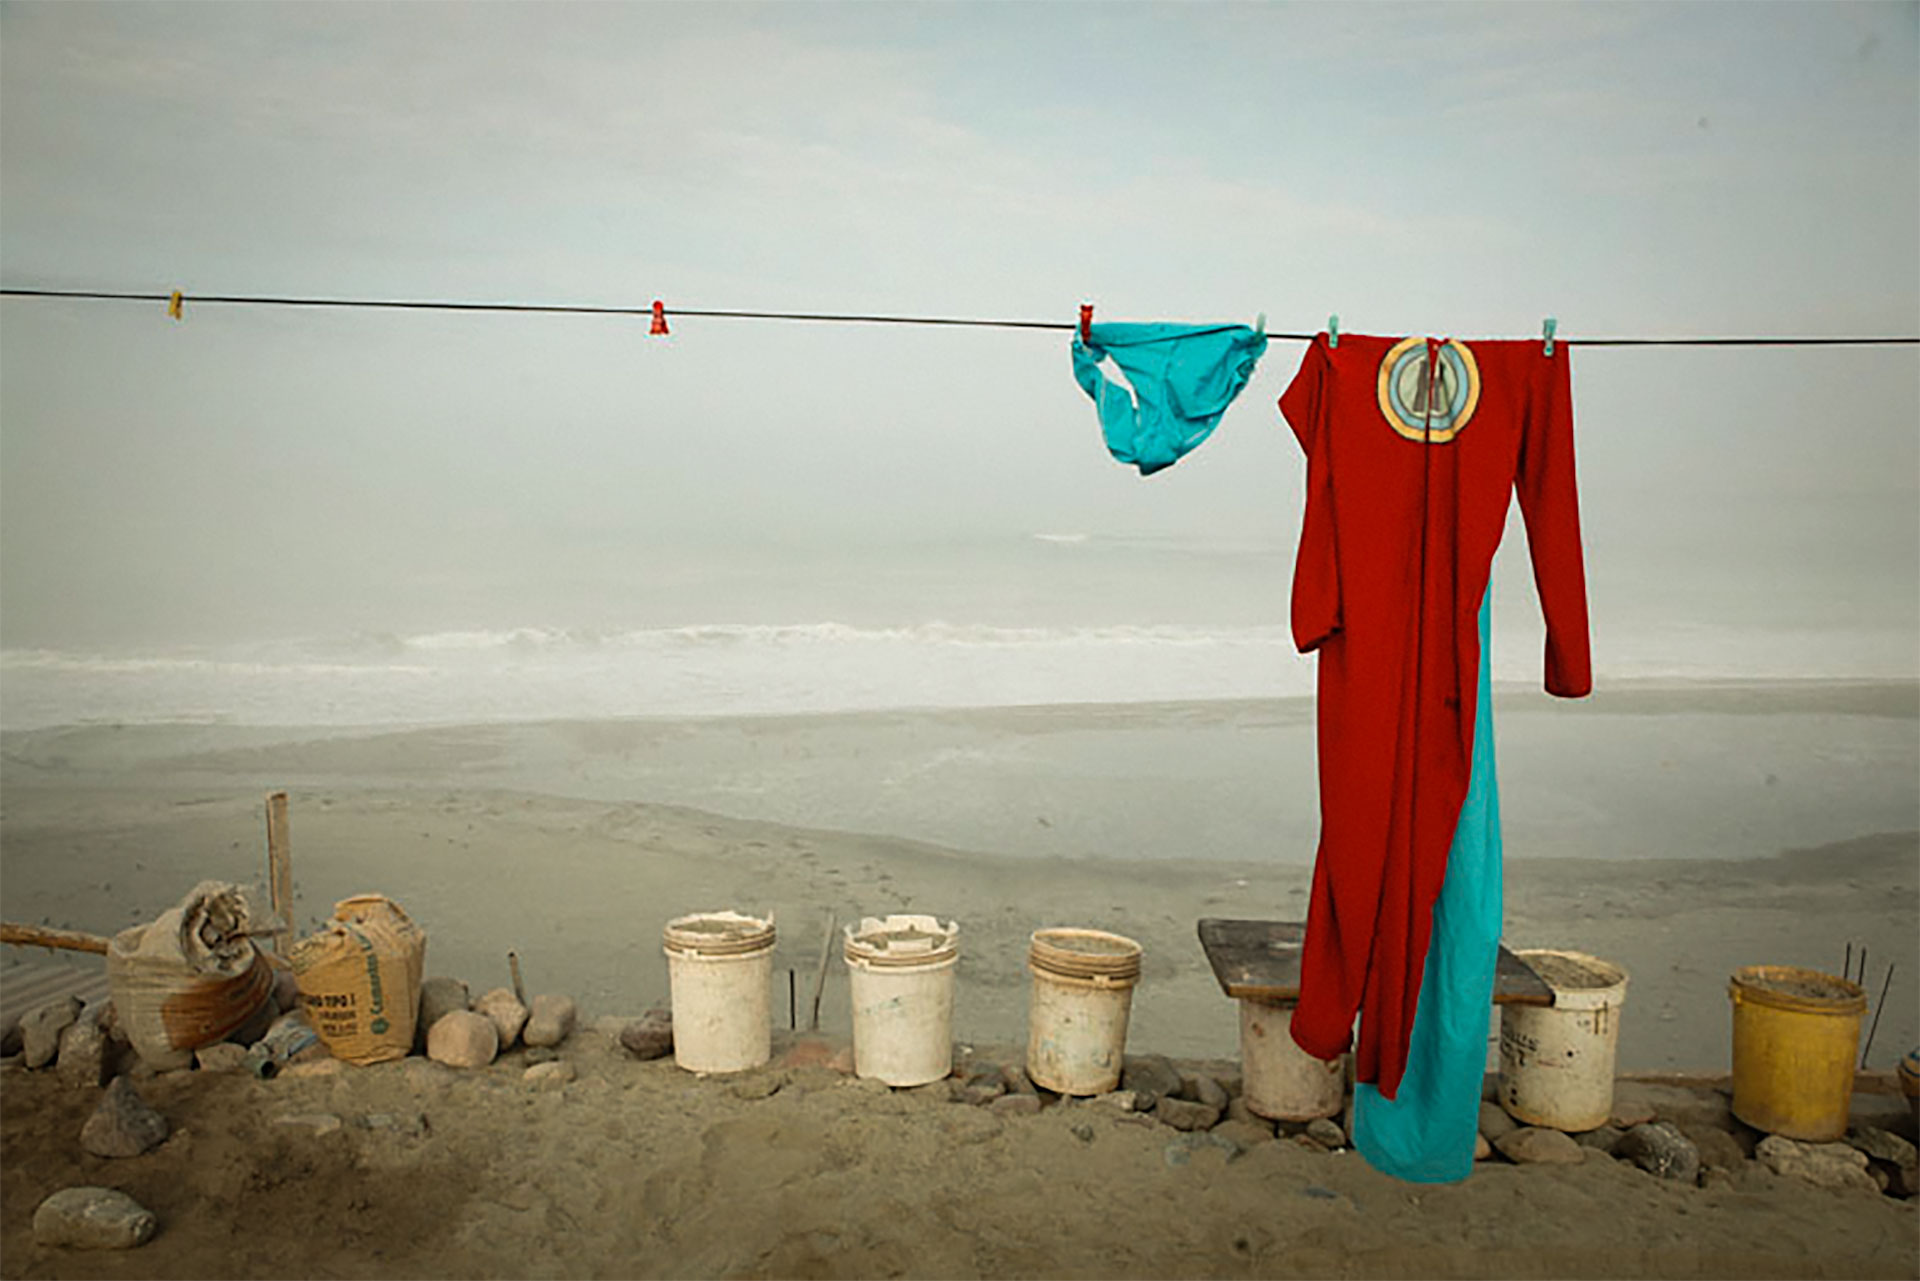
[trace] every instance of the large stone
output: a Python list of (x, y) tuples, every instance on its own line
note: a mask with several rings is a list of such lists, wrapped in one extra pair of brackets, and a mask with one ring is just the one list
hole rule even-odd
[(1264, 1127), (1271, 1136), (1275, 1129), (1274, 1120), (1262, 1116), (1255, 1112), (1247, 1105), (1244, 1095), (1231, 1097), (1225, 1111), (1226, 1120), (1243, 1122)]
[(62, 1189), (43, 1200), (33, 1215), (34, 1242), (43, 1247), (82, 1249), (129, 1249), (143, 1244), (153, 1236), (157, 1220), (152, 1213), (124, 1193), (109, 1188), (87, 1186)]
[(1175, 1129), (1188, 1132), (1209, 1130), (1220, 1118), (1220, 1110), (1204, 1104), (1169, 1096), (1161, 1096), (1154, 1110), (1154, 1114), (1159, 1121)]
[(1585, 1151), (1567, 1135), (1557, 1130), (1540, 1127), (1519, 1127), (1503, 1136), (1492, 1145), (1506, 1158), (1518, 1164), (1579, 1164), (1585, 1160)]
[(1183, 1073), (1183, 1085), (1179, 1096), (1224, 1112), (1231, 1101), (1231, 1097), (1224, 1087), (1212, 1076), (1203, 1072)]
[(471, 1011), (485, 1016), (494, 1024), (497, 1038), (496, 1053), (508, 1050), (516, 1043), (527, 1021), (528, 1011), (508, 988), (497, 988), (488, 992), (473, 1003)]
[(38, 1069), (54, 1061), (58, 1053), (61, 1034), (78, 1020), (84, 1005), (77, 997), (67, 996), (48, 1002), (27, 1013), (21, 1024), (25, 1067)]
[(1616, 1126), (1609, 1124), (1597, 1128), (1593, 1130), (1577, 1133), (1571, 1136), (1580, 1146), (1597, 1150), (1608, 1155), (1614, 1155), (1626, 1132)]
[(1868, 1155), (1842, 1142), (1817, 1144), (1805, 1143), (1771, 1134), (1759, 1143), (1756, 1153), (1757, 1159), (1776, 1174), (1827, 1188), (1850, 1189), (1878, 1193), (1880, 1189), (1868, 1172)]
[(638, 1020), (625, 1025), (618, 1033), (619, 1044), (631, 1055), (642, 1060), (656, 1060), (673, 1052), (673, 1037), (671, 1011), (664, 1008), (656, 1008), (649, 1011)]
[(1157, 1098), (1180, 1095), (1185, 1087), (1180, 1073), (1166, 1057), (1159, 1055), (1125, 1056), (1120, 1084), (1120, 1088), (1153, 1094)]
[(484, 1014), (472, 1011), (453, 1011), (438, 1020), (428, 1035), (428, 1055), (433, 1061), (459, 1068), (479, 1068), (488, 1066), (499, 1051), (499, 1034), (495, 1022)]
[(469, 986), (460, 979), (444, 976), (436, 976), (425, 980), (421, 986), (417, 1027), (420, 1037), (424, 1039), (436, 1022), (448, 1013), (470, 1009)]
[(1122, 1089), (1095, 1096), (1089, 1100), (1090, 1104), (1124, 1113), (1131, 1113), (1150, 1110), (1157, 1101), (1150, 1096), (1143, 1102), (1141, 1092)]
[(550, 1047), (560, 1045), (573, 1032), (577, 1017), (577, 1007), (572, 998), (557, 994), (542, 994), (534, 997), (522, 1035), (526, 1045), (533, 1047)]
[(1686, 1127), (1681, 1130), (1696, 1146), (1702, 1171), (1710, 1167), (1730, 1172), (1747, 1161), (1747, 1154), (1736, 1137), (1725, 1131), (1707, 1127)]
[(108, 1080), (110, 1075), (110, 1041), (101, 1021), (105, 1003), (95, 1003), (84, 1008), (80, 1016), (60, 1033), (57, 1069), (59, 1077), (69, 1085), (88, 1088), (98, 1088)]
[(1483, 1101), (1479, 1106), (1478, 1131), (1491, 1143), (1497, 1142), (1500, 1138), (1518, 1128), (1518, 1124), (1498, 1103)]
[(1273, 1141), (1276, 1135), (1271, 1123), (1263, 1125), (1243, 1120), (1229, 1118), (1218, 1123), (1211, 1132), (1237, 1144), (1243, 1151), (1261, 1143)]
[(1615, 1148), (1613, 1155), (1661, 1178), (1689, 1184), (1696, 1183), (1701, 1162), (1698, 1147), (1672, 1123), (1663, 1120), (1636, 1125), (1627, 1131)]
[(576, 1079), (578, 1073), (572, 1064), (564, 1060), (555, 1060), (528, 1067), (523, 1074), (523, 1081), (532, 1089), (542, 1091), (552, 1091), (561, 1089), (568, 1083)]
[(9, 1058), (22, 1053), (24, 1046), (24, 1038), (19, 1015), (15, 1013), (6, 1015), (4, 1022), (0, 1022), (0, 1058)]
[(1877, 1172), (1887, 1179), (1886, 1190), (1896, 1196), (1913, 1197), (1920, 1191), (1920, 1171), (1916, 1170), (1916, 1149), (1914, 1144), (1899, 1136), (1879, 1127), (1857, 1124), (1850, 1128), (1843, 1142), (1869, 1157), (1869, 1173)]
[(1328, 1118), (1315, 1118), (1307, 1123), (1304, 1132), (1306, 1136), (1313, 1139), (1331, 1151), (1345, 1148), (1348, 1144), (1347, 1136), (1339, 1124)]
[(81, 1147), (92, 1155), (105, 1158), (122, 1158), (139, 1156), (155, 1148), (167, 1138), (170, 1128), (166, 1118), (149, 1106), (134, 1089), (129, 1077), (115, 1077), (84, 1125), (80, 1137)]

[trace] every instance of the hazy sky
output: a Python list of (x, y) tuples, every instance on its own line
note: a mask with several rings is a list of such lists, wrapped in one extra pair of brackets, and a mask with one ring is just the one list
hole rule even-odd
[[(1920, 330), (1920, 13), (1914, 4), (941, 5), (7, 4), (0, 5), (0, 277), (8, 286), (503, 300), (1069, 319), (1086, 299), (1107, 319), (1235, 320), (1312, 331), (1337, 311), (1349, 332), (1524, 336), (1555, 314), (1565, 335), (1910, 334)], [(662, 341), (641, 320), (188, 308), (177, 325), (155, 304), (0, 302), (0, 643), (41, 646), (289, 626), (404, 606), (510, 626), (544, 583), (777, 543), (885, 545), (1050, 531), (1226, 535), (1292, 548), (1303, 467), (1273, 406), (1302, 350), (1277, 340), (1215, 438), (1173, 470), (1145, 481), (1107, 459), (1060, 334), (680, 320)], [(1855, 609), (1920, 626), (1920, 355), (1908, 349), (1575, 352), (1578, 438), (1597, 605), (1648, 606), (1677, 565), (1764, 611)]]

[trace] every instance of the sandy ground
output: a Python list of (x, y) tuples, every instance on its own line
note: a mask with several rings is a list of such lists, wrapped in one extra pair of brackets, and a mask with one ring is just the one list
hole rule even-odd
[[(513, 1058), (457, 1079), (394, 1066), (299, 1082), (172, 1075), (142, 1085), (178, 1133), (148, 1157), (104, 1163), (74, 1142), (93, 1098), (40, 1074), (0, 1074), (0, 1271), (9, 1276), (376, 1275), (795, 1275), (1914, 1276), (1914, 1205), (1778, 1183), (1763, 1172), (1715, 1190), (1676, 1188), (1609, 1161), (1549, 1169), (1488, 1166), (1458, 1187), (1421, 1189), (1379, 1176), (1356, 1157), (1267, 1142), (1238, 1154), (1072, 1105), (1003, 1118), (806, 1069), (764, 1100), (738, 1099), (727, 1083), (626, 1060), (601, 1030), (566, 1046), (582, 1075), (561, 1093), (529, 1093)], [(427, 973), (461, 976), (476, 992), (508, 982), (506, 951), (519, 952), (530, 990), (573, 994), (588, 1018), (634, 1014), (667, 996), (659, 927), (685, 911), (731, 906), (777, 914), (776, 1021), (786, 1024), (786, 969), (805, 1000), (827, 918), (910, 909), (959, 919), (963, 935), (955, 1033), (966, 1045), (1014, 1047), (1025, 1033), (1027, 934), (1045, 923), (1115, 928), (1146, 946), (1129, 1049), (1231, 1061), (1238, 1026), (1194, 939), (1200, 916), (1303, 916), (1308, 867), (1292, 839), (1267, 857), (1203, 857), (1259, 835), (1212, 837), (1206, 815), (1311, 731), (1298, 706), (1274, 704), (356, 731), (94, 726), (0, 736), (0, 913), (102, 933), (151, 917), (204, 877), (263, 881), (261, 797), (289, 787), (302, 924), (347, 895), (375, 889), (401, 901), (429, 932)], [(1749, 963), (1837, 967), (1848, 942), (1868, 948), (1871, 986), (1897, 961), (1871, 1060), (1884, 1069), (1920, 1039), (1914, 986), (1920, 891), (1914, 687), (1791, 686), (1623, 695), (1578, 738), (1561, 720), (1509, 714), (1500, 750), (1509, 812), (1508, 943), (1585, 949), (1632, 972), (1620, 1043), (1622, 1069), (1725, 1072), (1729, 1053), (1728, 972)], [(24, 1229), (40, 1196), (76, 1181), (123, 1187), (161, 1215), (161, 1236), (127, 1255), (62, 1255), (35, 1249)], [(1247, 804), (1311, 835), (1311, 790), (1292, 780)], [(1123, 814), (1155, 813), (1149, 840), (1076, 820), (1101, 795)], [(826, 1036), (849, 1035), (846, 976), (832, 963), (822, 1011)], [(330, 1136), (273, 1124), (276, 1117), (319, 1111), (347, 1122)], [(1177, 781), (1248, 769), (1212, 788), (1167, 788), (1149, 770), (1159, 759)], [(427, 1117), (425, 1133), (361, 1123), (369, 1116)], [(1168, 856), (1168, 824), (1190, 831), (1183, 853)], [(1140, 805), (1150, 787), (1187, 800)]]

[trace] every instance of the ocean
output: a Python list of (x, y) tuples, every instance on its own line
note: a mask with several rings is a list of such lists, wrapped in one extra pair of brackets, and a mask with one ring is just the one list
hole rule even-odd
[[(1285, 698), (1312, 694), (1314, 659), (1295, 653), (1287, 623), (1289, 542), (1040, 532), (1027, 537), (879, 547), (706, 551), (567, 579), (514, 571), (453, 584), (424, 581), (406, 599), (360, 599), (336, 585), (311, 608), (223, 629), (244, 637), (136, 638), (109, 645), (16, 647), (0, 650), (0, 728), (18, 730), (69, 724), (197, 722), (249, 725), (382, 726)], [(1806, 614), (1769, 618), (1716, 607), (1710, 592), (1667, 593), (1657, 614), (1644, 588), (1612, 593), (1603, 577), (1592, 588), (1595, 663), (1598, 680), (1909, 679), (1920, 673), (1913, 632), (1893, 608), (1884, 618)], [(1542, 630), (1524, 556), (1508, 551), (1495, 571), (1495, 680), (1539, 685)]]

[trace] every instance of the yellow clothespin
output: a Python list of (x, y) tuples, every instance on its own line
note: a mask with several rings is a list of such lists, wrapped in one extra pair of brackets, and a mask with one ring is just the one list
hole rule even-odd
[(167, 308), (167, 314), (173, 319), (178, 321), (183, 319), (182, 309), (184, 300), (181, 292), (176, 290), (172, 292)]

